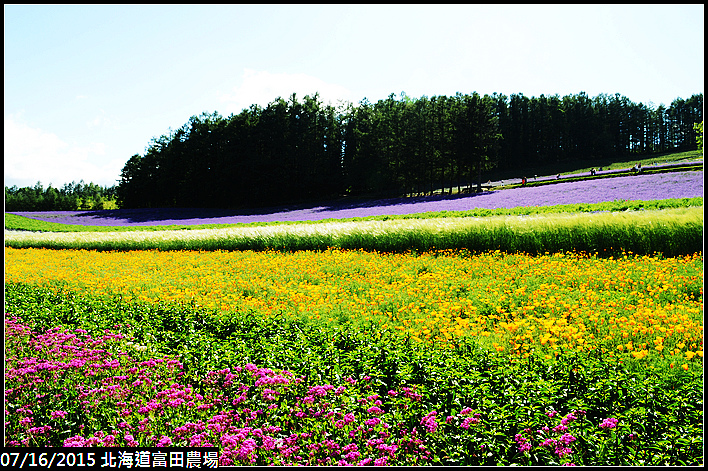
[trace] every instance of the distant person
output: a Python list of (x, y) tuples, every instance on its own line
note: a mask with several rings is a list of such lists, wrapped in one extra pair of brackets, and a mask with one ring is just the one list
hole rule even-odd
[(525, 176), (522, 179), (522, 186), (525, 185), (526, 185), (527, 180)]

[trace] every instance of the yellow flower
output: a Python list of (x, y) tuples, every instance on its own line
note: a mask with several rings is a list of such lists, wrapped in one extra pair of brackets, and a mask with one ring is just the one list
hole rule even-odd
[(644, 350), (639, 350), (641, 351), (633, 351), (632, 353), (632, 357), (633, 355), (635, 359), (641, 359), (647, 356), (648, 356), (648, 351)]

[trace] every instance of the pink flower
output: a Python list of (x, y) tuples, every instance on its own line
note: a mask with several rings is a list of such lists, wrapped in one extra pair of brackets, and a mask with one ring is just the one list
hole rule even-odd
[(357, 451), (358, 449), (358, 447), (356, 443), (350, 443), (350, 444), (343, 447), (342, 450), (343, 453), (347, 453), (353, 451)]
[(604, 429), (612, 429), (616, 427), (618, 423), (618, 419), (612, 418), (606, 418), (600, 425), (600, 427)]
[(252, 463), (255, 462), (256, 458), (255, 456), (249, 456), (254, 453), (257, 447), (256, 442), (252, 439), (247, 439), (241, 444), (241, 448), (238, 451), (238, 455), (239, 459), (244, 461), (247, 460)]
[(83, 437), (77, 435), (66, 439), (63, 444), (64, 447), (83, 447), (86, 441)]
[(344, 459), (351, 462), (361, 457), (361, 453), (357, 451), (351, 451), (344, 455)]
[(556, 447), (555, 453), (561, 458), (568, 455), (572, 454), (572, 449), (558, 445)]
[(274, 450), (276, 447), (276, 442), (274, 438), (269, 436), (264, 436), (263, 439), (263, 443), (262, 448), (266, 450)]
[(29, 434), (34, 435), (40, 435), (45, 433), (51, 430), (52, 428), (51, 426), (47, 425), (48, 426), (36, 427), (30, 428), (28, 431)]
[(518, 448), (519, 452), (523, 452), (530, 451), (531, 449), (531, 444), (529, 443), (528, 442), (526, 438), (519, 434), (515, 434), (515, 441), (519, 444)]
[(398, 448), (398, 446), (394, 444), (390, 445), (386, 445), (385, 443), (382, 443), (377, 446), (378, 450), (382, 452), (388, 452), (388, 453), (390, 457), (394, 457), (395, 452)]
[(328, 391), (334, 388), (330, 385), (325, 385), (323, 386), (315, 386), (310, 388), (308, 392), (308, 395), (315, 396), (326, 396)]
[(469, 429), (470, 425), (471, 424), (475, 424), (479, 423), (479, 418), (475, 417), (468, 417), (463, 420), (461, 427), (465, 429)]
[(372, 427), (380, 423), (380, 419), (376, 417), (374, 417), (374, 418), (366, 420), (364, 423), (369, 426), (373, 426)]
[(423, 397), (421, 395), (414, 392), (411, 388), (403, 387), (404, 395), (404, 397), (409, 398), (410, 398), (416, 401), (420, 401)]
[(540, 446), (555, 446), (557, 442), (553, 439), (549, 438), (540, 443)]
[(372, 402), (370, 401), (376, 401), (379, 397), (379, 395), (378, 394), (374, 394), (367, 397), (366, 396), (366, 401)]
[(424, 417), (421, 421), (421, 425), (424, 425), (426, 429), (429, 433), (433, 433), (437, 430), (438, 424), (435, 417), (437, 411), (432, 411)]
[(566, 417), (561, 420), (561, 424), (563, 425), (567, 425), (568, 423), (572, 421), (577, 420), (577, 418), (571, 411)]
[(52, 419), (63, 418), (67, 415), (67, 412), (59, 410), (55, 411), (54, 410), (51, 414), (51, 417)]

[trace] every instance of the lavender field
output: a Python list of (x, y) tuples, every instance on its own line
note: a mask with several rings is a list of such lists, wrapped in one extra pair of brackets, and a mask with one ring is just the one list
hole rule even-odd
[(489, 209), (568, 204), (586, 204), (620, 200), (646, 200), (703, 197), (703, 171), (684, 172), (638, 175), (572, 182), (562, 182), (550, 185), (491, 191), (475, 195), (402, 198), (367, 201), (342, 200), (314, 206), (281, 207), (256, 210), (239, 210), (192, 208), (137, 209), (129, 210), (22, 212), (11, 213), (38, 220), (66, 224), (96, 226), (131, 226), (225, 224), (283, 221), (313, 221), (389, 215), (400, 215), (444, 211), (463, 211), (479, 208)]

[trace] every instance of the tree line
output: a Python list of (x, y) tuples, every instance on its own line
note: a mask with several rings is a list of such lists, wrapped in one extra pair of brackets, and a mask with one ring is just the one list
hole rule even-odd
[(54, 188), (51, 184), (45, 189), (39, 181), (32, 187), (5, 187), (5, 211), (22, 211), (75, 210), (93, 210), (114, 208), (117, 194), (117, 186), (104, 187), (91, 183), (85, 184), (82, 179), (79, 183), (73, 182), (66, 184), (60, 189)]
[(595, 158), (613, 158), (634, 154), (642, 155), (675, 151), (696, 150), (696, 135), (694, 124), (703, 121), (703, 94), (695, 94), (686, 100), (677, 97), (667, 109), (663, 104), (655, 107), (641, 103), (634, 103), (624, 96), (602, 94), (592, 99), (582, 92), (576, 95), (529, 98), (522, 95), (513, 95), (508, 99), (503, 95), (494, 95), (495, 113), (499, 118), (500, 131), (504, 137), (500, 154), (500, 164), (505, 168), (521, 167), (526, 162), (536, 165), (540, 163)]
[(309, 201), (345, 195), (375, 197), (420, 194), (457, 189), (481, 182), (482, 173), (497, 165), (500, 169), (525, 168), (557, 162), (696, 149), (694, 124), (702, 121), (703, 94), (694, 95), (686, 100), (678, 98), (668, 107), (638, 104), (619, 94), (590, 97), (583, 92), (569, 96), (480, 95), (476, 93), (413, 98), (401, 93), (371, 104), (366, 98), (357, 104), (324, 105), (317, 94), (299, 100), (294, 93), (287, 101), (280, 96), (265, 107), (254, 105), (224, 119), (217, 113), (194, 116), (182, 127), (152, 140), (144, 155), (133, 155), (123, 168), (117, 194), (120, 207), (249, 207)]
[(255, 105), (224, 118), (217, 113), (196, 115), (180, 128), (150, 141), (144, 155), (134, 154), (124, 166), (118, 186), (109, 187), (73, 182), (60, 189), (41, 187), (5, 188), (6, 211), (107, 209), (115, 198), (119, 207), (251, 207), (327, 199), (338, 196), (381, 197), (459, 191), (481, 183), (483, 173), (495, 167), (502, 169), (527, 169), (546, 164), (696, 149), (696, 123), (703, 123), (703, 94), (674, 100), (669, 107), (638, 104), (619, 94), (588, 97), (584, 92), (568, 96), (480, 95), (476, 93), (413, 98), (403, 93), (372, 103), (365, 99), (357, 104), (325, 105), (317, 94), (300, 99), (294, 94), (287, 100), (279, 97), (264, 107)]

